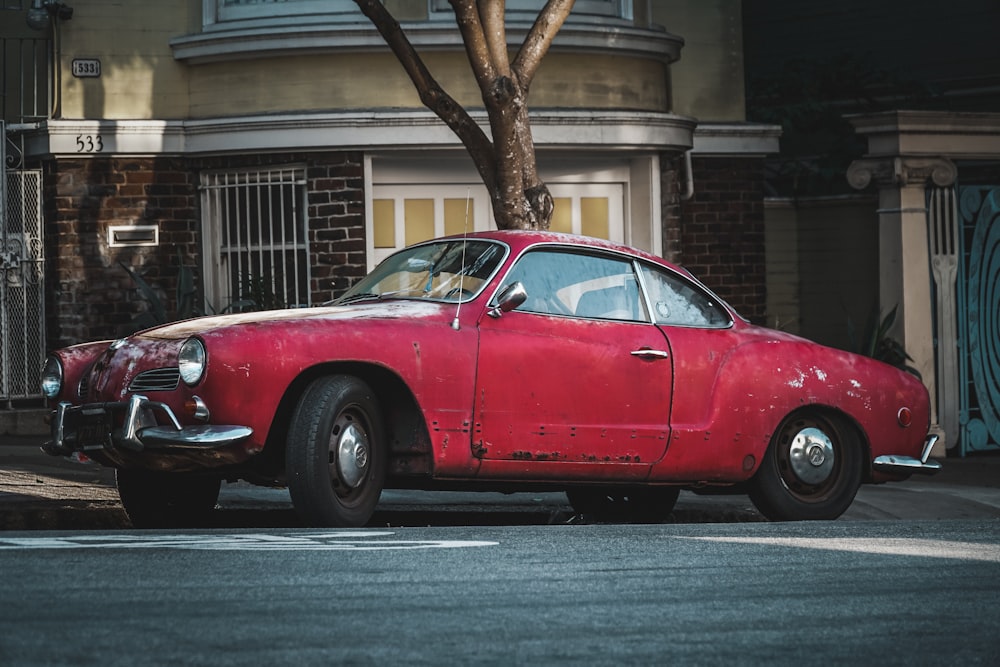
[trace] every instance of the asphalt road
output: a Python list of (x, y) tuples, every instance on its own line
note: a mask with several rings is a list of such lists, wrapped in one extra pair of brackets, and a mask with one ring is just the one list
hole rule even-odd
[(345, 665), (762, 664), (1000, 665), (1000, 521), (770, 523), (399, 528), (341, 531), (296, 529), (162, 532), (0, 532), (0, 567), (5, 575), (0, 603), (0, 665), (268, 664)]
[[(55, 529), (109, 529), (130, 527), (114, 488), (114, 471), (95, 465), (82, 465), (42, 454), (38, 448), (43, 438), (5, 438), (0, 439), (0, 530)], [(856, 499), (840, 521), (905, 520), (1000, 519), (1000, 455), (995, 454), (961, 459), (945, 459), (943, 472), (933, 477), (916, 476), (904, 482), (862, 487)], [(525, 525), (579, 523), (563, 493), (503, 494), (414, 492), (386, 490), (370, 526)], [(286, 489), (265, 489), (242, 483), (223, 485), (220, 504), (210, 525), (219, 528), (270, 527), (300, 527)], [(671, 523), (732, 523), (764, 521), (745, 495), (709, 496), (683, 491), (671, 519)]]

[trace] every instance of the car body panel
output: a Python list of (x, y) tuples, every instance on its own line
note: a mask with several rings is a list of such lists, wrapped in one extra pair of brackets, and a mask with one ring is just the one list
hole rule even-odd
[[(102, 463), (162, 470), (227, 469), (227, 476), (240, 477), (256, 465), (278, 478), (282, 473), (290, 416), (310, 382), (324, 375), (360, 376), (378, 397), (391, 439), (387, 486), (464, 482), (495, 488), (501, 483), (601, 484), (650, 483), (692, 486), (739, 484), (755, 476), (779, 424), (798, 411), (811, 407), (839, 417), (856, 430), (865, 447), (865, 481), (906, 478), (908, 469), (872, 470), (871, 460), (880, 455), (921, 456), (930, 420), (928, 392), (917, 378), (885, 364), (747, 323), (682, 269), (644, 252), (577, 236), (529, 232), (489, 232), (468, 236), (504, 246), (495, 269), (485, 266), (462, 296), (423, 299), (414, 288), (405, 293), (361, 294), (357, 302), (322, 307), (207, 317), (164, 325), (118, 341), (90, 343), (55, 351), (65, 375), (61, 393), (52, 403), (112, 410), (121, 429), (123, 407), (139, 393), (159, 410), (142, 403), (142, 427), (158, 425), (157, 438), (169, 433), (171, 410), (180, 428), (240, 426), (244, 435), (202, 455), (159, 449), (95, 452)], [(523, 256), (543, 248), (614, 260), (635, 272), (634, 285), (644, 285), (640, 266), (677, 276), (726, 316), (705, 327), (658, 324), (653, 313), (673, 308), (671, 301), (654, 302), (647, 287), (632, 318), (495, 310), (497, 296)], [(180, 346), (191, 336), (204, 342), (208, 366), (196, 385), (157, 386), (161, 372), (177, 370)], [(411, 286), (423, 284), (418, 270), (427, 269), (427, 283), (454, 284), (457, 273), (439, 277), (424, 259), (403, 277)], [(51, 453), (65, 454), (74, 444), (52, 446)]]
[(651, 324), (571, 318), (513, 311), (500, 320), (485, 319), (481, 326), (475, 421), (479, 439), (476, 446), (483, 460), (517, 460), (526, 464), (521, 468), (527, 473), (535, 462), (596, 463), (587, 474), (609, 479), (644, 479), (651, 464), (662, 457), (668, 443), (672, 358), (649, 359), (629, 354), (633, 350), (667, 350), (666, 341), (661, 331)]

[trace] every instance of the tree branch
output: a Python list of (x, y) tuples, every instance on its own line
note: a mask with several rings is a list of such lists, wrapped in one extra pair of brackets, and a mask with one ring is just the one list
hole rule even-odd
[(520, 85), (527, 91), (541, 61), (548, 50), (554, 38), (564, 23), (573, 7), (575, 0), (548, 0), (545, 6), (539, 14), (524, 41), (514, 61), (512, 70)]
[(487, 136), (462, 106), (449, 95), (437, 82), (431, 74), (395, 19), (379, 0), (354, 0), (358, 7), (369, 19), (389, 46), (413, 83), (423, 103), (448, 125), (466, 147), (485, 181), (495, 181), (496, 159), (492, 144)]
[(494, 66), (498, 73), (503, 76), (510, 76), (510, 63), (506, 39), (505, 16), (505, 0), (481, 0), (478, 4), (480, 17), (487, 47)]

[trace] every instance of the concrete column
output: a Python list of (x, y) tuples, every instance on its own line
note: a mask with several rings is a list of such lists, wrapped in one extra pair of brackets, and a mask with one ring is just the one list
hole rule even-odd
[[(926, 186), (931, 182), (940, 188), (954, 184), (957, 173), (954, 163), (944, 158), (908, 157), (897, 156), (856, 160), (848, 169), (847, 179), (854, 188), (863, 189), (874, 181), (879, 193), (880, 306), (884, 314), (894, 307), (898, 308), (896, 323), (890, 334), (900, 341), (912, 359), (912, 365), (919, 371), (932, 398), (932, 429), (939, 430), (936, 409), (936, 371), (933, 340), (932, 279), (928, 242), (928, 220), (926, 200)], [(943, 441), (933, 455), (944, 456)]]

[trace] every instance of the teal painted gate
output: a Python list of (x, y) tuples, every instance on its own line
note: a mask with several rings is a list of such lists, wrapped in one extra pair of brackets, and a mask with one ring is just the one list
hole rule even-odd
[(1000, 449), (1000, 186), (969, 186), (959, 188), (959, 210), (961, 221), (959, 274), (958, 279), (958, 315), (960, 358), (959, 369), (960, 381), (960, 454), (964, 456), (970, 452)]

